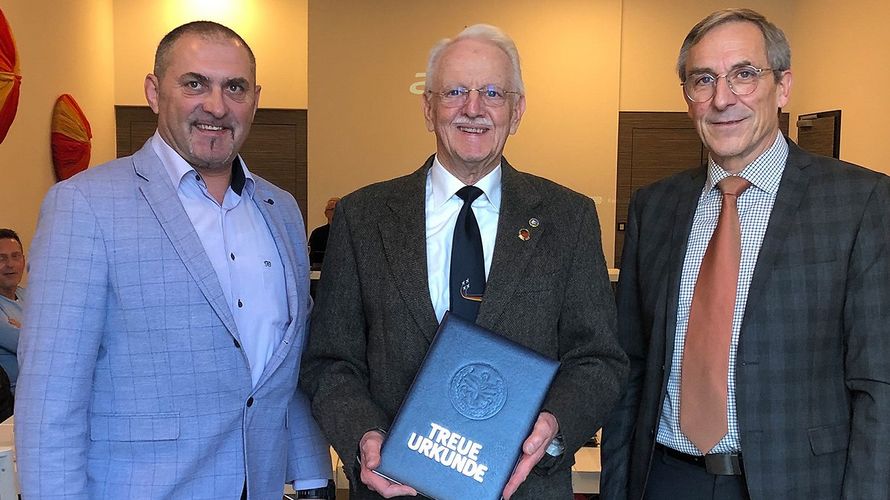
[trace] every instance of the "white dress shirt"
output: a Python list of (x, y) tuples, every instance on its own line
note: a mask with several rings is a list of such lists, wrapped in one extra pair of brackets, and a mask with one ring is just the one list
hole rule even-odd
[[(463, 183), (444, 168), (436, 157), (427, 175), (425, 197), (426, 242), (429, 292), (439, 322), (450, 307), (450, 288), (449, 283), (452, 241), (457, 216), (464, 203), (455, 193), (464, 187)], [(495, 169), (474, 184), (484, 193), (471, 204), (479, 227), (482, 241), (485, 272), (487, 279), (491, 264), (496, 236), (501, 196), (501, 179), (502, 171), (500, 163)]]

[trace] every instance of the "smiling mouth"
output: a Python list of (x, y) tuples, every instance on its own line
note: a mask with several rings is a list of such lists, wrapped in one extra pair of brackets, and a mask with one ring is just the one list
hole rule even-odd
[(739, 118), (741, 119), (729, 120), (713, 121), (709, 122), (713, 125), (720, 126), (729, 126), (734, 125), (740, 123), (746, 119), (744, 118)]
[(472, 134), (482, 134), (488, 131), (488, 128), (479, 127), (461, 126), (456, 127), (462, 132)]
[(224, 131), (225, 127), (215, 125), (200, 123), (198, 123), (193, 126), (202, 131), (213, 132), (217, 132)]

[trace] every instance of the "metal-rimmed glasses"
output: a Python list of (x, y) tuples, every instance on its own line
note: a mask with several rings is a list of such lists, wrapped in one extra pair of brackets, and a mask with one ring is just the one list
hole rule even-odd
[(520, 92), (507, 90), (501, 87), (491, 84), (475, 89), (460, 86), (452, 87), (438, 92), (430, 90), (426, 91), (430, 94), (438, 97), (442, 105), (446, 107), (458, 107), (462, 106), (467, 102), (470, 92), (474, 91), (478, 93), (484, 104), (491, 107), (498, 107), (505, 104), (509, 95), (520, 95)]
[(760, 77), (774, 70), (770, 68), (757, 68), (753, 66), (748, 65), (738, 67), (724, 74), (716, 75), (706, 72), (689, 74), (681, 85), (688, 99), (693, 102), (701, 103), (709, 101), (715, 95), (717, 82), (721, 78), (725, 78), (731, 92), (737, 96), (743, 96), (751, 94), (756, 90)]

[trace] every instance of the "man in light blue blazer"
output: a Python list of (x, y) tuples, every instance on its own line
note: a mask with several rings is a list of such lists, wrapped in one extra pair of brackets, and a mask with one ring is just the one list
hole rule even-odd
[(116, 499), (281, 499), (284, 483), (294, 481), (301, 498), (329, 498), (330, 455), (296, 382), (310, 308), (305, 231), (294, 197), (249, 172), (238, 152), (248, 134), (258, 102), (254, 56), (242, 38), (223, 25), (195, 21), (173, 30), (159, 44), (153, 73), (145, 77), (146, 98), (158, 117), (158, 131), (137, 154), (88, 170), (52, 188), (44, 201), (32, 250), (29, 298), (20, 349), (21, 363), (16, 414), (16, 440), (21, 488), (25, 498)]

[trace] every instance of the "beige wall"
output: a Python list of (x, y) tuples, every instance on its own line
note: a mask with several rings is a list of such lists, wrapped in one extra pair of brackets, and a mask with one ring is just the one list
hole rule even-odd
[[(412, 171), (435, 147), (434, 138), (424, 128), (418, 97), (409, 91), (420, 81), (429, 47), (441, 37), (452, 35), (469, 23), (484, 22), (500, 25), (515, 38), (522, 53), (529, 107), (518, 134), (508, 141), (507, 157), (522, 169), (549, 177), (598, 200), (607, 259), (612, 262), (617, 121), (618, 110), (685, 111), (673, 66), (678, 46), (691, 25), (710, 11), (733, 4), (715, 0), (674, 2), (669, 9), (656, 0), (555, 0), (545, 5), (529, 0), (483, 3), (454, 0), (447, 11), (434, 2), (287, 0), (193, 0), (189, 1), (95, 0), (56, 2), (45, 0), (4, 0), (2, 8), (13, 26), (23, 60), (24, 82), (18, 117), (0, 151), (3, 158), (16, 158), (16, 165), (3, 164), (3, 174), (16, 188), (0, 199), (1, 224), (18, 228), (29, 243), (34, 229), (39, 203), (53, 179), (48, 142), (50, 113), (56, 96), (71, 92), (88, 115), (94, 131), (92, 165), (114, 157), (113, 104), (144, 104), (142, 80), (151, 67), (154, 49), (161, 36), (174, 26), (193, 19), (214, 19), (239, 30), (258, 54), (258, 79), (263, 88), (261, 107), (309, 108), (309, 227), (323, 223), (322, 205), (331, 196)], [(879, 63), (890, 57), (890, 34), (880, 23), (890, 15), (890, 4), (882, 0), (863, 0), (848, 5), (826, 0), (788, 1), (750, 0), (747, 5), (766, 14), (787, 31), (793, 47), (795, 83), (789, 110), (793, 123), (799, 113), (843, 109), (842, 158), (890, 173), (890, 150), (882, 145), (883, 129), (875, 118), (890, 112), (890, 99), (880, 89), (890, 70)]]
[(59, 95), (68, 93), (74, 96), (90, 122), (93, 135), (91, 161), (92, 166), (113, 156), (114, 152), (112, 38), (112, 0), (84, 0), (76, 2), (60, 2), (53, 0), (3, 1), (2, 9), (12, 28), (20, 55), (23, 78), (17, 115), (8, 135), (0, 146), (2, 193), (0, 200), (0, 225), (12, 227), (19, 232), (27, 249), (33, 236), (40, 204), (46, 192), (55, 181), (50, 150), (50, 125), (53, 106)]
[(841, 158), (890, 174), (890, 148), (887, 141), (888, 128), (881, 117), (890, 116), (890, 95), (886, 90), (890, 77), (890, 33), (886, 22), (890, 17), (890, 3), (885, 0), (861, 0), (854, 2), (838, 2), (830, 0), (810, 0), (795, 3), (791, 13), (793, 19), (792, 40), (794, 77), (792, 103), (796, 114), (842, 109)]
[[(679, 49), (687, 33), (700, 20), (715, 10), (738, 6), (736, 2), (709, 0), (672, 2), (669, 9), (661, 0), (623, 0), (621, 51), (620, 111), (687, 111), (675, 68)], [(744, 6), (758, 11), (786, 31), (790, 30), (791, 20), (790, 2), (777, 2), (773, 0), (748, 0)]]
[[(544, 3), (534, 0), (481, 3), (477, 1), (453, 0), (445, 9), (441, 3), (423, 2), (342, 0), (338, 2), (312, 1), (309, 7), (309, 227), (323, 223), (323, 204), (330, 196), (343, 195), (369, 183), (413, 172), (435, 149), (434, 136), (425, 129), (418, 96), (408, 90), (419, 79), (415, 74), (425, 71), (427, 51), (438, 39), (455, 34), (467, 25), (482, 22), (499, 25), (514, 37), (522, 57), (528, 107), (518, 133), (509, 139), (505, 154), (517, 168), (548, 177), (600, 201), (600, 215), (603, 221), (614, 221), (614, 202), (617, 123), (620, 22), (620, 2), (613, 0), (561, 0)], [(604, 224), (604, 242), (613, 240), (612, 224)], [(611, 261), (611, 245), (606, 245), (607, 259)]]
[(193, 20), (210, 20), (222, 23), (238, 32), (249, 43), (257, 58), (257, 81), (262, 87), (260, 107), (305, 109), (307, 105), (307, 0), (256, 0), (250, 1), (220, 0), (159, 0), (155, 1), (135, 0), (114, 0), (114, 59), (115, 103), (125, 105), (145, 105), (143, 82), (146, 74), (152, 71), (154, 52), (160, 39), (174, 27)]

